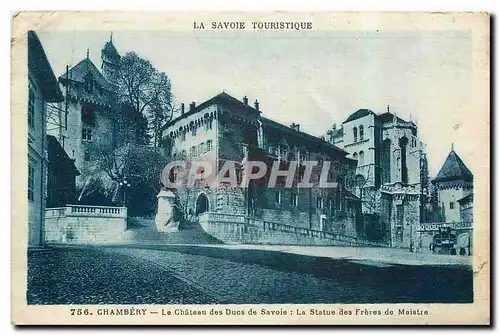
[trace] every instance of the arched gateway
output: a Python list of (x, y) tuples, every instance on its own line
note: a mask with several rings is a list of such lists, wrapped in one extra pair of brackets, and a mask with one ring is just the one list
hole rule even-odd
[(196, 208), (195, 212), (196, 216), (208, 211), (209, 209), (209, 202), (208, 198), (205, 193), (200, 193), (196, 201)]

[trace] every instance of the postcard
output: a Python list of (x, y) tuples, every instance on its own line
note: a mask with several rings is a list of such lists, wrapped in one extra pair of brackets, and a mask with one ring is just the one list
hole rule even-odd
[(486, 13), (189, 12), (21, 12), (13, 14), (11, 52), (12, 206), (12, 283), (11, 320), (16, 325), (484, 325), (490, 324), (490, 16)]

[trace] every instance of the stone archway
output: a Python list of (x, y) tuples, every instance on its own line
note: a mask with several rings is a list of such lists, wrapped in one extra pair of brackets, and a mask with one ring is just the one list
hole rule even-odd
[(197, 216), (205, 212), (208, 212), (209, 210), (209, 201), (207, 195), (204, 193), (200, 193), (196, 201), (195, 215)]

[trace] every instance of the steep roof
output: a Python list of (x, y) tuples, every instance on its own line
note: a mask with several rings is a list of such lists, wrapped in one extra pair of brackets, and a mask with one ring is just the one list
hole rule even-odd
[(472, 181), (473, 179), (473, 175), (453, 149), (452, 149), (445, 161), (445, 162), (439, 171), (438, 175), (434, 178), (433, 182), (446, 181), (453, 181), (457, 180)]
[(109, 53), (111, 56), (115, 57), (119, 57), (119, 54), (112, 41), (112, 40), (106, 42), (104, 48), (102, 49), (102, 53), (103, 52)]
[(59, 81), (64, 82), (67, 77), (71, 80), (76, 82), (85, 83), (85, 76), (90, 72), (92, 76), (98, 85), (108, 90), (112, 90), (111, 86), (104, 77), (94, 64), (89, 58), (85, 58), (77, 64), (70, 69), (67, 74), (64, 74), (59, 77)]
[(30, 73), (33, 73), (37, 80), (40, 81), (40, 88), (42, 92), (43, 99), (48, 102), (58, 102), (63, 101), (64, 98), (57, 82), (57, 78), (54, 74), (43, 47), (37, 35), (34, 31), (28, 31), (28, 69)]
[(368, 109), (360, 109), (350, 115), (343, 123), (345, 123), (361, 118), (371, 114), (372, 115), (376, 115), (374, 112)]

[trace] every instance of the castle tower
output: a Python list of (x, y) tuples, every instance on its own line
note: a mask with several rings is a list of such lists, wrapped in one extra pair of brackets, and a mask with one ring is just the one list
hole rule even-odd
[(444, 210), (445, 219), (447, 223), (456, 222), (460, 222), (460, 206), (458, 201), (471, 194), (473, 189), (473, 176), (471, 172), (466, 166), (452, 147), (452, 149), (436, 177), (432, 182), (435, 186), (437, 190), (439, 204)]
[(101, 67), (101, 71), (106, 80), (112, 84), (116, 84), (116, 77), (119, 64), (121, 57), (117, 51), (113, 43), (113, 36), (111, 32), (110, 40), (105, 43), (104, 47), (101, 51), (101, 61), (102, 59)]

